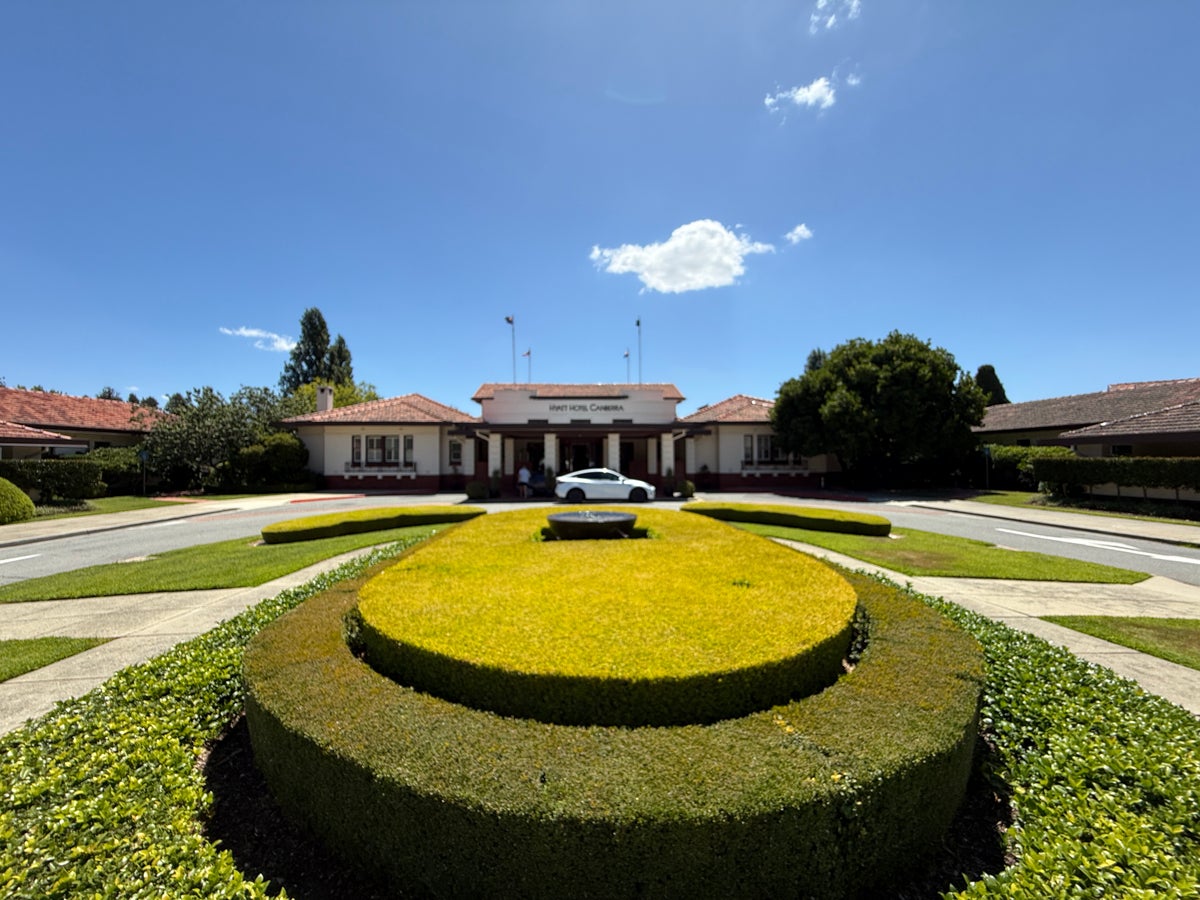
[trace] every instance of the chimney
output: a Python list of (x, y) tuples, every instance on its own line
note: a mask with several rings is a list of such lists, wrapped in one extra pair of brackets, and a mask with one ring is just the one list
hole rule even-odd
[(317, 393), (317, 413), (331, 411), (334, 406), (334, 388), (329, 385), (318, 385), (316, 389)]

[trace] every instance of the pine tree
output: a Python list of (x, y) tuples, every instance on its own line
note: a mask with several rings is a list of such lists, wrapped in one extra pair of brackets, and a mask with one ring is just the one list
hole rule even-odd
[(975, 377), (976, 384), (984, 391), (987, 399), (985, 403), (989, 406), (1000, 404), (1006, 404), (1010, 402), (1006, 394), (1005, 390), (992, 365), (984, 364), (979, 367)]

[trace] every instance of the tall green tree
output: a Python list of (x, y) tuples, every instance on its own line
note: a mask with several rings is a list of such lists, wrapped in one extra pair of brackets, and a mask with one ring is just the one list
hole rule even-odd
[(273, 422), (278, 419), (279, 397), (268, 388), (242, 388), (228, 399), (209, 386), (192, 390), (167, 404), (172, 415), (159, 420), (147, 435), (144, 444), (150, 469), (177, 486), (196, 488), (213, 486), (221, 481), (222, 471), (235, 457), (240, 449), (262, 441), (271, 431)]
[(300, 321), (300, 336), (285, 366), (279, 382), (280, 391), (284, 394), (291, 394), (301, 386), (318, 382), (333, 384), (354, 383), (350, 352), (343, 337), (339, 333), (331, 345), (329, 331), (325, 318), (318, 308), (313, 307), (305, 310)]
[(834, 453), (852, 480), (865, 484), (898, 484), (905, 480), (948, 480), (952, 470), (977, 444), (970, 428), (983, 420), (984, 396), (972, 377), (958, 367), (952, 354), (908, 334), (893, 332), (879, 342), (856, 338), (832, 349), (822, 365), (782, 384), (772, 414), (773, 426), (784, 449), (806, 455)]
[(979, 367), (975, 376), (975, 380), (986, 396), (986, 406), (1001, 404), (1006, 404), (1010, 402), (1003, 385), (997, 375), (993, 366), (989, 364), (984, 364)]

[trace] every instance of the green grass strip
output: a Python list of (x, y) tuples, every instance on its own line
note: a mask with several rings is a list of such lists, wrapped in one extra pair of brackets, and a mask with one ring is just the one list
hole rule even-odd
[(1045, 616), (1045, 620), (1116, 644), (1200, 671), (1200, 620), (1144, 617), (1058, 616)]
[(37, 670), (53, 663), (106, 643), (108, 639), (96, 638), (43, 637), (31, 639), (0, 640), (0, 682)]
[(256, 586), (343, 553), (389, 542), (422, 538), (445, 526), (428, 525), (349, 535), (303, 542), (268, 545), (258, 543), (255, 538), (242, 538), (171, 551), (143, 561), (100, 565), (23, 581), (0, 587), (0, 602), (7, 602), (109, 596), (127, 594)]
[(1137, 583), (1149, 578), (1147, 574), (1108, 566), (1037, 553), (1009, 550), (981, 541), (907, 529), (894, 529), (890, 538), (830, 533), (744, 523), (738, 523), (741, 527), (760, 535), (794, 540), (821, 547), (910, 576), (970, 577), (1018, 580), (1129, 584)]

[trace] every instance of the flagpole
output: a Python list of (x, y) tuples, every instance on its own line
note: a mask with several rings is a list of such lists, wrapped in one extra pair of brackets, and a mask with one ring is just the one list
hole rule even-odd
[(624, 354), (624, 359), (625, 357), (627, 372), (626, 381), (627, 385), (630, 381), (630, 354), (628, 348), (627, 348)]
[(523, 355), (527, 358), (527, 383), (532, 384), (531, 370), (532, 362), (532, 352), (530, 347)]
[(642, 384), (642, 347), (641, 324), (640, 317), (636, 320), (636, 324), (638, 335), (638, 351), (639, 373), (638, 385)]
[(516, 365), (515, 318), (513, 315), (505, 316), (505, 321), (510, 325), (512, 341), (512, 383), (516, 385), (517, 381)]

